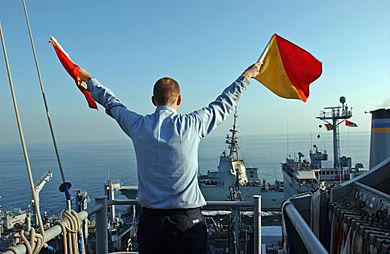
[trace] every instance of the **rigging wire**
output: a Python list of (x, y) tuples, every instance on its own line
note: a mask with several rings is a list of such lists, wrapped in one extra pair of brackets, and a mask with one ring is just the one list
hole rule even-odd
[(62, 183), (60, 187), (60, 191), (65, 193), (67, 199), (67, 203), (68, 211), (70, 208), (70, 195), (68, 191), (72, 185), (68, 182), (66, 182), (59, 154), (57, 145), (51, 120), (48, 105), (46, 98), (42, 79), (39, 66), (35, 48), (35, 46), (30, 26), (26, 5), (24, 0), (22, 0), (26, 22), (28, 30), (31, 45), (35, 62), (38, 78), (43, 99), (50, 131), (53, 143), (58, 164), (62, 180)]
[(18, 109), (12, 78), (12, 77), (9, 65), (7, 53), (4, 39), (2, 26), (0, 22), (0, 32), (5, 62), (8, 76), (11, 93), (15, 114), (19, 132), (19, 134), (22, 146), (23, 154), (25, 159), (26, 167), (30, 184), (30, 186), (34, 202), (34, 206), (36, 210), (39, 225), (42, 236), (44, 233), (44, 229), (40, 212), (39, 203), (37, 199), (37, 195), (34, 186), (31, 169), (30, 163), (25, 142), (23, 131)]

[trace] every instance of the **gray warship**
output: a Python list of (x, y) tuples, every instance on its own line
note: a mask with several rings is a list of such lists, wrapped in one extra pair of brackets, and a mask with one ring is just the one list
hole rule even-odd
[[(283, 182), (277, 180), (273, 183), (270, 183), (263, 179), (259, 179), (258, 174), (258, 168), (246, 167), (245, 162), (239, 158), (238, 149), (237, 110), (236, 108), (234, 115), (233, 127), (229, 131), (231, 132), (226, 137), (226, 144), (228, 144), (228, 151), (224, 151), (219, 158), (218, 171), (209, 171), (204, 175), (199, 175), (199, 186), (206, 200), (251, 200), (254, 195), (262, 195), (262, 206), (263, 210), (280, 210), (282, 202), (284, 201), (283, 190)], [(238, 193), (239, 197), (235, 197), (234, 194)], [(240, 192), (235, 192), (236, 188)]]
[(327, 167), (322, 164), (328, 161), (328, 156), (327, 151), (320, 151), (315, 144), (309, 152), (310, 157), (310, 161), (304, 159), (304, 153), (298, 152), (298, 159), (292, 158), (286, 158), (286, 160), (282, 165), (285, 199), (297, 194), (320, 189), (324, 189), (330, 186), (337, 185), (358, 176), (366, 171), (362, 163), (357, 163), (352, 168), (352, 158), (340, 155), (340, 142), (339, 125), (352, 117), (352, 111), (346, 103), (345, 97), (340, 97), (341, 106), (325, 107), (317, 118), (325, 122), (326, 128), (333, 131), (333, 167)]

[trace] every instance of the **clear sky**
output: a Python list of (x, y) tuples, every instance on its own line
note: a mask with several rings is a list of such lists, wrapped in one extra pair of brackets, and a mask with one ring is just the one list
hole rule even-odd
[[(58, 61), (48, 40), (51, 35), (55, 36), (76, 62), (88, 70), (119, 97), (129, 108), (141, 113), (152, 113), (154, 109), (150, 99), (154, 82), (162, 76), (171, 76), (178, 80), (182, 87), (183, 104), (179, 112), (187, 113), (207, 105), (228, 85), (238, 77), (247, 66), (256, 61), (272, 35), (276, 33), (306, 49), (323, 63), (323, 75), (311, 85), (310, 97), (306, 103), (296, 100), (288, 100), (277, 97), (254, 79), (247, 91), (241, 98), (239, 105), (239, 124), (242, 135), (263, 134), (317, 133), (319, 121), (315, 118), (323, 107), (338, 105), (339, 96), (346, 96), (348, 105), (353, 107), (353, 120), (360, 126), (352, 131), (369, 132), (371, 115), (364, 112), (383, 107), (390, 107), (390, 4), (389, 0), (377, 1), (232, 1), (228, 0), (204, 1), (150, 1), (128, 0), (104, 1), (78, 1), (26, 0), (31, 25), (49, 107), (58, 142), (117, 140), (126, 138), (114, 121), (104, 113), (104, 108), (94, 111), (88, 108), (84, 99)], [(3, 27), (14, 84), (26, 140), (31, 143), (49, 143), (51, 139), (33, 58), (21, 1), (0, 0), (0, 20)], [(0, 144), (15, 143), (19, 142), (3, 55), (0, 52)], [(230, 119), (211, 135), (224, 135), (231, 124)]]

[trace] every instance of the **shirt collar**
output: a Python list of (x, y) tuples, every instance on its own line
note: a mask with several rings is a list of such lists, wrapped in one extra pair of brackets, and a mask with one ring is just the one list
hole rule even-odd
[(169, 111), (176, 113), (178, 112), (175, 110), (176, 109), (172, 107), (167, 105), (160, 105), (162, 106), (158, 106), (155, 111), (156, 112), (164, 110)]

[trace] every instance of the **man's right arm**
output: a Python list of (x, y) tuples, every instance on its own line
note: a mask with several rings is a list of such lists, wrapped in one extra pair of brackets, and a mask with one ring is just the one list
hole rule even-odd
[(113, 94), (111, 90), (105, 87), (99, 83), (99, 81), (94, 78), (84, 69), (80, 67), (80, 74), (79, 76), (82, 81), (86, 82), (88, 87), (87, 89), (95, 100), (106, 109), (106, 113), (115, 119), (126, 134), (131, 137), (132, 133), (131, 131), (131, 127), (135, 121), (142, 116), (134, 112), (128, 110), (124, 104)]

